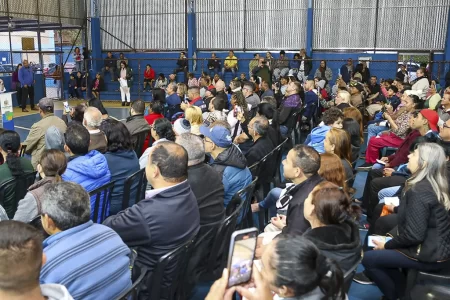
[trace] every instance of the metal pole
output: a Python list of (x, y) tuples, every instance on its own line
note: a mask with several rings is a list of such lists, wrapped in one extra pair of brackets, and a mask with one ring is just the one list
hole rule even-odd
[(62, 2), (58, 1), (58, 16), (60, 28), (59, 29), (59, 37), (60, 51), (59, 58), (60, 62), (59, 63), (60, 67), (61, 79), (60, 81), (61, 93), (60, 99), (64, 99), (64, 87), (65, 79), (64, 81), (65, 75), (65, 71), (63, 62), (64, 58), (64, 54), (62, 46), (62, 30), (61, 11), (61, 3)]
[(379, 0), (376, 0), (376, 4), (375, 17), (375, 26), (374, 30), (375, 34), (374, 39), (374, 52), (376, 51), (377, 45), (377, 39), (378, 23), (379, 6)]
[[(13, 29), (8, 26), (9, 30), (8, 31), (9, 38), (10, 52), (10, 62), (13, 67), (14, 67), (13, 58), (12, 48), (12, 44), (11, 31)], [(9, 1), (6, 1), (6, 8), (7, 12), (8, 24), (9, 25), (10, 18), (9, 5)], [(18, 99), (18, 104), (20, 101), (20, 99)]]
[(41, 70), (42, 80), (42, 86), (44, 93), (44, 97), (47, 97), (47, 93), (46, 86), (45, 78), (43, 72), (43, 64), (42, 47), (41, 38), (40, 19), (39, 4), (39, 0), (36, 0), (37, 14), (38, 29), (37, 34), (38, 43), (38, 47), (39, 55), (38, 53), (39, 58), (39, 62)]

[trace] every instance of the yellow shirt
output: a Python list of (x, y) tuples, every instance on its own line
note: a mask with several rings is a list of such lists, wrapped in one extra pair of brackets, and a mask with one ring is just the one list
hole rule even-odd
[(233, 56), (231, 57), (227, 56), (224, 62), (224, 66), (227, 68), (234, 68), (237, 66), (238, 60), (237, 62), (237, 57)]

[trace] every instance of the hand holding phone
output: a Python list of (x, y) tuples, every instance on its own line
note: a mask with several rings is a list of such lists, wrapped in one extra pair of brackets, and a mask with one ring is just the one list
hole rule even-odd
[(255, 254), (258, 230), (254, 228), (247, 229), (236, 231), (231, 236), (229, 252), (228, 265), (229, 274), (228, 283), (228, 287), (230, 287), (248, 282), (251, 278), (253, 265), (253, 261)]
[(70, 113), (71, 109), (71, 108), (68, 103), (68, 101), (64, 101), (63, 103), (65, 112), (68, 113)]
[(374, 242), (375, 241), (383, 243), (385, 243), (392, 239), (391, 237), (381, 236), (376, 235), (372, 235), (368, 237), (368, 246), (371, 247), (376, 247), (376, 246)]

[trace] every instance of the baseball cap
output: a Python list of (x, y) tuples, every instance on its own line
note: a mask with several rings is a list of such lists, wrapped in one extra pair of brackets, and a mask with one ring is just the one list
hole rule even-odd
[(350, 87), (356, 87), (360, 93), (361, 92), (364, 90), (364, 89), (362, 85), (356, 81), (351, 81), (350, 83)]
[(215, 126), (211, 128), (203, 125), (204, 126), (200, 126), (200, 132), (203, 136), (207, 137), (213, 141), (213, 143), (222, 148), (227, 148), (231, 146), (232, 144), (232, 140), (230, 131), (226, 128), (222, 126)]
[(189, 121), (183, 118), (178, 118), (174, 123), (173, 128), (174, 126), (174, 131), (179, 135), (186, 133), (190, 133), (191, 129), (191, 126)]
[(438, 131), (437, 126), (439, 120), (439, 116), (437, 112), (433, 110), (429, 109), (424, 109), (420, 111), (420, 113), (423, 117), (427, 119), (428, 123), (429, 126), (432, 131)]
[(40, 107), (42, 111), (47, 112), (53, 112), (54, 110), (54, 103), (52, 99), (45, 97), (39, 101), (39, 107)]

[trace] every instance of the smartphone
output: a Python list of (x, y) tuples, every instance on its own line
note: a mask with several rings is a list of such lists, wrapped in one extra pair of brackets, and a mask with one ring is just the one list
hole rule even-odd
[(392, 239), (391, 237), (384, 236), (370, 235), (368, 238), (368, 245), (369, 247), (373, 247), (377, 246), (372, 242), (375, 240), (378, 242), (383, 242), (385, 243)]
[(250, 229), (239, 230), (234, 232), (231, 237), (228, 260), (228, 266), (229, 274), (228, 287), (230, 287), (248, 282), (251, 278), (252, 273), (253, 261), (255, 254), (258, 232), (257, 228), (248, 228)]
[(68, 101), (64, 101), (63, 104), (64, 104), (64, 108), (66, 113), (70, 113), (71, 109), (71, 108), (68, 103)]

